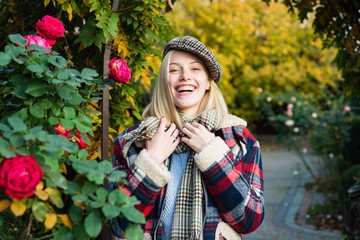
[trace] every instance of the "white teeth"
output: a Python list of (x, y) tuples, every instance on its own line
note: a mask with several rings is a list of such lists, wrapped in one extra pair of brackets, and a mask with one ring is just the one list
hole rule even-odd
[(178, 92), (187, 91), (194, 91), (195, 87), (186, 85), (187, 86), (179, 86), (177, 89)]

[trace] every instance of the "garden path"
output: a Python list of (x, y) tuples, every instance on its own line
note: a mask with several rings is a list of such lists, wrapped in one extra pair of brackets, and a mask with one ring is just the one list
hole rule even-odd
[[(340, 233), (321, 231), (311, 229), (300, 226), (295, 223), (295, 217), (303, 200), (305, 190), (302, 184), (309, 179), (309, 175), (305, 169), (298, 154), (293, 151), (289, 151), (283, 146), (279, 147), (275, 142), (274, 136), (256, 136), (260, 143), (261, 147), (264, 173), (265, 193), (265, 218), (261, 226), (254, 232), (247, 235), (243, 235), (243, 240), (325, 240), (334, 240), (341, 239)], [(314, 162), (316, 158), (311, 152), (305, 155), (310, 162)]]

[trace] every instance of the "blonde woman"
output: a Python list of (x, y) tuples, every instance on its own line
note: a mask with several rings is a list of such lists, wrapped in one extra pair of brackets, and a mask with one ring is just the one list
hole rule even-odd
[[(172, 39), (165, 47), (161, 67), (151, 102), (142, 113), (144, 121), (125, 130), (115, 141), (113, 153), (113, 167), (128, 173), (126, 186), (116, 186), (111, 183), (110, 188), (119, 187), (128, 195), (136, 196), (140, 203), (136, 207), (146, 216), (146, 223), (143, 227), (145, 234), (144, 239), (225, 239), (232, 240), (241, 239), (241, 234), (249, 233), (258, 228), (264, 218), (263, 175), (259, 144), (246, 127), (246, 122), (240, 118), (229, 114), (223, 97), (217, 85), (222, 75), (222, 69), (212, 52), (202, 43), (189, 35)], [(117, 218), (112, 228), (113, 234), (119, 239), (126, 239), (125, 230), (128, 223), (125, 219)]]

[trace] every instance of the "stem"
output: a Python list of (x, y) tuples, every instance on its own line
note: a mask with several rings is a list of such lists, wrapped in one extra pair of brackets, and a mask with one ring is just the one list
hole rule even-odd
[(143, 3), (136, 3), (138, 4), (134, 4), (130, 6), (117, 10), (115, 10), (114, 6), (113, 8), (115, 12), (120, 12), (125, 11), (132, 8), (137, 6)]
[(38, 238), (36, 238), (36, 240), (40, 240), (45, 239), (51, 237), (52, 237), (56, 234), (51, 234)]
[(29, 239), (29, 237), (31, 229), (32, 222), (34, 218), (34, 216), (32, 212), (25, 220), (25, 223), (28, 222), (28, 224), (26, 228), (23, 228), (19, 235), (19, 238), (17, 239)]

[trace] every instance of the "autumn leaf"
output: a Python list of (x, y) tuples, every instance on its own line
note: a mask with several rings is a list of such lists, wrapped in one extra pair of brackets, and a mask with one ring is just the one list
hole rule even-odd
[(4, 199), (0, 201), (0, 212), (4, 211), (6, 209), (10, 206), (11, 202), (7, 199)]
[(11, 204), (10, 208), (12, 212), (15, 216), (20, 216), (24, 214), (26, 210), (26, 206), (25, 204), (26, 200), (24, 199), (23, 199), (19, 201), (15, 199), (14, 199), (12, 203)]
[(57, 214), (58, 218), (59, 216), (65, 226), (71, 229), (73, 229), (73, 227), (70, 219), (68, 215), (66, 214)]
[(48, 229), (52, 229), (56, 223), (57, 217), (57, 215), (53, 213), (47, 213), (45, 217), (44, 226)]

